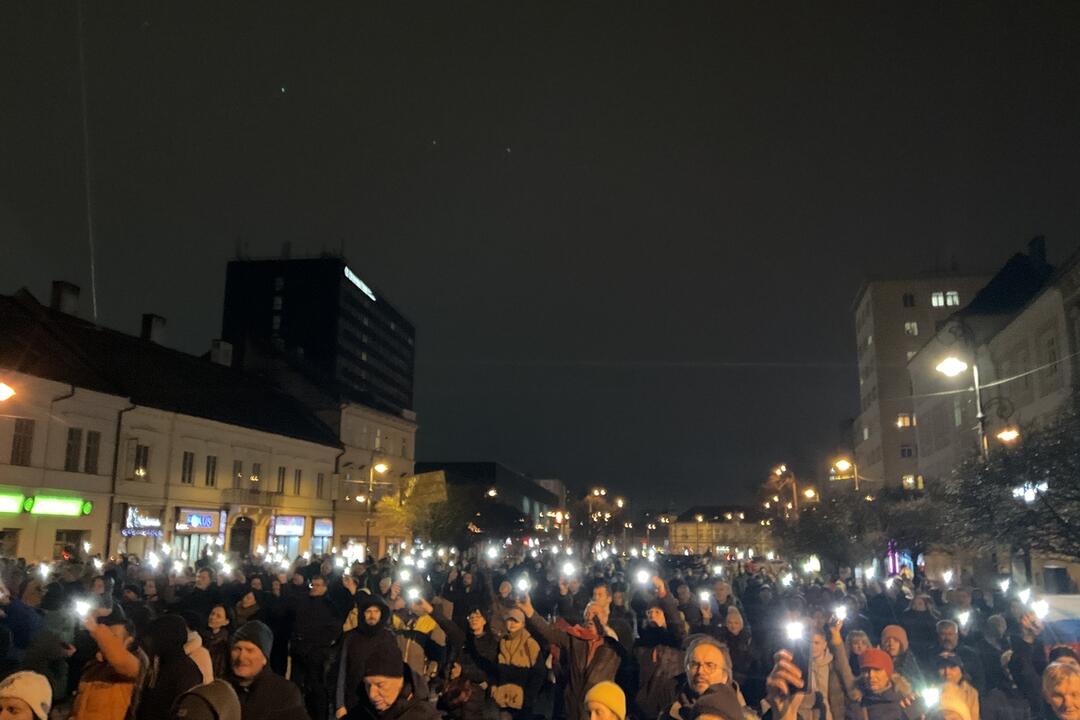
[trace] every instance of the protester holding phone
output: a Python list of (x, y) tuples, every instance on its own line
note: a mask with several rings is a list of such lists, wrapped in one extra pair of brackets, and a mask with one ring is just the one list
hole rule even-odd
[(98, 651), (84, 668), (81, 674), (70, 720), (123, 720), (128, 717), (129, 709), (138, 704), (140, 689), (149, 664), (148, 658), (135, 644), (134, 628), (131, 623), (111, 614), (109, 609), (95, 609), (87, 612), (82, 620), (83, 625), (97, 645)]
[(641, 633), (633, 648), (637, 669), (631, 694), (635, 710), (632, 714), (638, 717), (655, 718), (670, 700), (670, 690), (666, 690), (683, 670), (684, 656), (681, 645), (685, 634), (685, 626), (679, 614), (676, 598), (669, 593), (663, 579), (652, 575), (650, 582), (655, 592), (648, 600), (645, 615), (646, 620), (641, 629)]

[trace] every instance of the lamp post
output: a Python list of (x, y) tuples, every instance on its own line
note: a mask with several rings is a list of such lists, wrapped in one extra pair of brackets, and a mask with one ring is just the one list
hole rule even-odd
[(11, 386), (4, 382), (0, 381), (0, 403), (8, 400), (16, 394), (16, 391)]
[[(970, 366), (972, 371), (973, 385), (975, 396), (978, 439), (981, 456), (984, 461), (988, 460), (989, 450), (986, 436), (985, 417), (982, 403), (979, 370), (976, 358)], [(954, 356), (949, 356), (942, 360), (935, 369), (948, 377), (955, 377), (968, 369), (968, 363)]]
[(850, 460), (846, 458), (840, 458), (833, 463), (833, 468), (842, 473), (846, 473), (851, 469), (854, 481), (854, 488), (857, 494), (859, 490), (859, 477), (857, 464), (854, 460)]
[(373, 510), (374, 480), (375, 473), (385, 474), (389, 468), (387, 464), (381, 462), (369, 464), (368, 490), (366, 497), (366, 507), (367, 511), (365, 537), (365, 557), (370, 557), (370, 544), (371, 528), (373, 520)]

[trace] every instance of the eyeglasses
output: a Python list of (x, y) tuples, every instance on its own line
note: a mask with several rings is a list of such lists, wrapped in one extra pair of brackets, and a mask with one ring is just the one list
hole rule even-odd
[(711, 674), (715, 673), (721, 666), (721, 665), (715, 662), (705, 662), (691, 661), (687, 663), (687, 667), (691, 672), (695, 672), (700, 669), (705, 671), (706, 673)]

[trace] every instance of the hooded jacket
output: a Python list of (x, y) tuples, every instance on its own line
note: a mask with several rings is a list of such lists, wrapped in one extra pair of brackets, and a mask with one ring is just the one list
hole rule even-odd
[(640, 637), (634, 645), (633, 652), (637, 666), (637, 687), (631, 696), (641, 717), (655, 718), (670, 700), (668, 689), (671, 680), (683, 672), (684, 656), (682, 642), (685, 635), (685, 625), (679, 617), (677, 600), (668, 592), (664, 598), (658, 598), (658, 604), (664, 615), (666, 627), (662, 628), (647, 624), (642, 628)]
[(150, 666), (144, 681), (141, 698), (136, 713), (137, 720), (168, 720), (170, 709), (178, 697), (190, 689), (203, 683), (203, 676), (196, 664), (185, 654), (185, 644), (188, 638), (186, 622), (179, 615), (165, 615), (152, 622), (149, 628), (146, 645), (150, 659)]
[[(342, 657), (339, 668), (336, 696), (336, 707), (345, 708), (350, 711), (357, 706), (364, 695), (363, 686), (363, 679), (368, 659), (376, 652), (394, 652), (400, 656), (395, 636), (390, 629), (390, 610), (380, 596), (358, 593), (357, 607), (359, 615), (358, 626), (346, 634), (342, 643)], [(370, 608), (378, 608), (381, 614), (379, 622), (373, 626), (367, 624), (363, 615)]]

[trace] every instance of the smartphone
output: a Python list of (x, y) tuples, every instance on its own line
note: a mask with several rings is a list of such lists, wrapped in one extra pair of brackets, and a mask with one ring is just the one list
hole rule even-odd
[(787, 622), (785, 627), (786, 639), (784, 647), (791, 654), (793, 663), (800, 671), (807, 687), (809, 687), (810, 677), (810, 652), (805, 623), (798, 621)]
[(421, 596), (421, 591), (417, 588), (414, 587), (407, 590), (406, 595), (409, 601), (412, 602), (419, 600)]
[(75, 603), (75, 613), (81, 618), (86, 618), (94, 606), (90, 602), (83, 600), (77, 600)]

